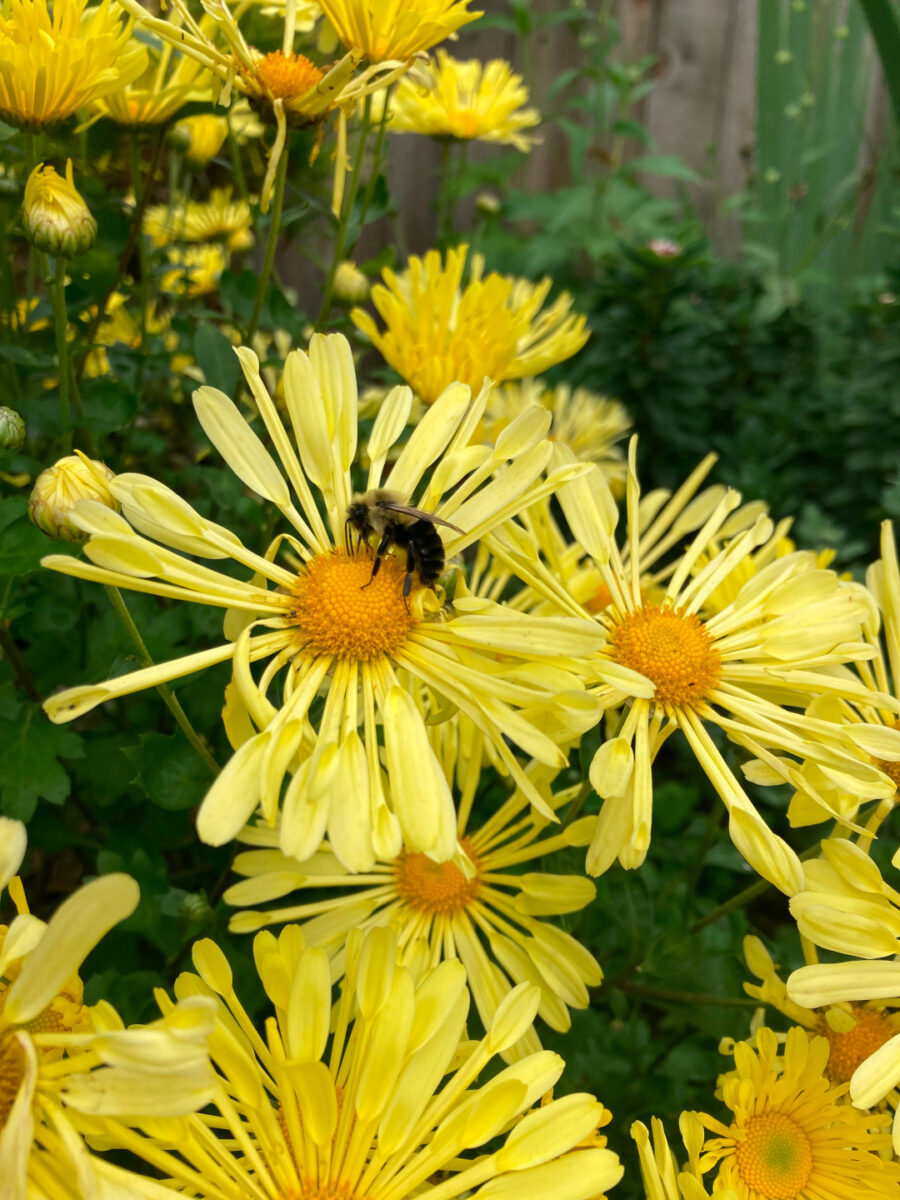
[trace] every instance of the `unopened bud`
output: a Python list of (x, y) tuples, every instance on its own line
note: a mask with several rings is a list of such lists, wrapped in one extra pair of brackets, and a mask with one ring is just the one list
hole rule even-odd
[(224, 144), (228, 131), (228, 124), (224, 117), (213, 114), (198, 114), (178, 121), (172, 133), (171, 138), (178, 148), (184, 152), (186, 158), (195, 165), (204, 165), (218, 154)]
[(26, 429), (24, 420), (19, 413), (12, 409), (4, 406), (0, 406), (0, 449), (12, 451), (18, 451), (24, 442)]
[(334, 288), (334, 294), (337, 301), (346, 304), (358, 304), (363, 303), (368, 299), (370, 291), (370, 284), (368, 278), (352, 261), (344, 260), (338, 266), (335, 273)]
[(119, 507), (110, 490), (109, 483), (115, 474), (103, 463), (77, 452), (59, 460), (40, 474), (36, 481), (29, 500), (28, 510), (31, 521), (52, 539), (74, 542), (86, 541), (89, 536), (76, 526), (71, 518), (73, 506), (80, 500), (95, 500), (115, 510)]
[(54, 256), (72, 258), (84, 253), (93, 245), (97, 231), (97, 224), (74, 184), (71, 158), (67, 163), (65, 178), (61, 177), (53, 167), (40, 164), (32, 171), (26, 183), (23, 211), (23, 223), (26, 235), (35, 247)]
[(490, 192), (482, 192), (477, 195), (475, 203), (477, 210), (484, 215), (495, 215), (501, 211), (501, 200)]

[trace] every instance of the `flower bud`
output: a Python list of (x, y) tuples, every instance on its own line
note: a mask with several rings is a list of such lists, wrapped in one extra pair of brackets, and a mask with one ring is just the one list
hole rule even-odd
[(476, 197), (476, 208), (482, 215), (491, 216), (498, 214), (501, 210), (502, 205), (500, 199), (494, 194), (487, 192), (481, 192)]
[(26, 429), (24, 420), (19, 413), (12, 409), (4, 406), (0, 406), (0, 449), (12, 451), (18, 451), (24, 442)]
[(352, 261), (346, 260), (340, 263), (336, 270), (334, 284), (334, 294), (337, 302), (347, 304), (356, 304), (363, 303), (368, 299), (370, 292), (370, 284), (368, 279), (362, 271)]
[(84, 253), (93, 245), (97, 231), (97, 224), (74, 184), (71, 158), (67, 163), (65, 178), (59, 176), (53, 167), (40, 164), (32, 171), (26, 183), (23, 211), (23, 223), (26, 235), (35, 247), (54, 256), (72, 258)]
[(222, 116), (206, 113), (184, 118), (177, 122), (172, 134), (172, 140), (190, 162), (199, 166), (204, 165), (217, 155), (225, 142), (228, 132), (227, 120)]
[(59, 460), (40, 474), (36, 481), (29, 500), (28, 510), (31, 521), (51, 538), (72, 542), (86, 541), (89, 536), (76, 526), (71, 518), (71, 511), (77, 501), (88, 499), (97, 501), (115, 510), (119, 507), (110, 490), (108, 482), (114, 478), (114, 473), (101, 462), (89, 459), (81, 451)]

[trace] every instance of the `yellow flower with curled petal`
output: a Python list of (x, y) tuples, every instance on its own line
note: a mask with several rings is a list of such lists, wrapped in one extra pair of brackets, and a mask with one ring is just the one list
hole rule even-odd
[[(597, 892), (592, 882), (580, 875), (549, 873), (540, 861), (562, 849), (589, 844), (597, 818), (586, 817), (561, 830), (533, 811), (526, 797), (519, 790), (485, 821), (472, 829), (470, 817), (481, 777), (484, 738), (470, 723), (457, 720), (429, 727), (429, 736), (455, 798), (459, 847), (455, 860), (442, 863), (404, 849), (391, 861), (378, 861), (366, 874), (350, 874), (340, 864), (327, 842), (304, 864), (277, 851), (279, 832), (260, 824), (247, 827), (239, 838), (254, 848), (236, 856), (234, 870), (246, 878), (225, 892), (226, 903), (244, 907), (284, 898), (298, 890), (307, 894), (283, 907), (238, 912), (229, 924), (233, 932), (252, 932), (269, 925), (298, 920), (307, 943), (325, 947), (340, 974), (342, 953), (349, 931), (385, 925), (396, 935), (401, 961), (410, 962), (422, 957), (432, 963), (457, 956), (462, 961), (482, 1023), (488, 1028), (499, 1006), (517, 983), (532, 982), (541, 988), (540, 1017), (558, 1032), (571, 1028), (570, 1008), (587, 1008), (589, 987), (601, 984), (604, 975), (594, 956), (571, 935), (543, 918), (579, 912), (592, 902)], [(549, 788), (557, 770), (531, 763), (528, 772), (553, 812), (570, 802), (577, 787), (554, 794)], [(536, 1031), (530, 1030), (506, 1053), (510, 1061), (541, 1048)]]
[(611, 1116), (591, 1094), (577, 1093), (540, 1103), (561, 1075), (565, 1063), (555, 1052), (539, 1051), (479, 1082), (480, 1074), (530, 1026), (540, 1001), (539, 988), (523, 982), (502, 1002), (483, 1039), (470, 1041), (464, 1028), (470, 1004), (465, 971), (459, 962), (399, 964), (395, 939), (387, 930), (351, 934), (346, 947), (347, 967), (339, 997), (333, 997), (328, 957), (321, 948), (307, 947), (297, 927), (287, 927), (278, 938), (265, 931), (254, 940), (254, 963), (274, 1013), (258, 1030), (237, 996), (230, 967), (217, 945), (207, 940), (194, 946), (195, 975), (182, 975), (175, 984), (178, 996), (216, 996), (220, 1002), (220, 1024), (209, 1045), (222, 1082), (209, 1113), (135, 1128), (111, 1120), (103, 1123), (104, 1144), (130, 1152), (164, 1175), (172, 1193), (202, 1200), (286, 1200), (407, 1200), (426, 1195), (442, 1200), (479, 1194), (519, 1200), (543, 1195), (558, 1200), (601, 1200), (622, 1176), (622, 1166), (599, 1132)]
[(497, 59), (484, 63), (478, 60), (458, 61), (439, 49), (435, 66), (427, 77), (429, 85), (407, 78), (400, 81), (389, 101), (388, 130), (395, 133), (416, 133), (422, 135), (509, 144), (524, 152), (529, 151), (536, 139), (526, 131), (540, 124), (540, 115), (536, 108), (527, 108), (528, 92), (521, 78), (506, 61)]
[(464, 245), (448, 250), (445, 262), (438, 251), (429, 251), (423, 259), (411, 256), (407, 269), (399, 275), (387, 268), (383, 271), (384, 284), (372, 288), (372, 301), (386, 327), (380, 331), (371, 315), (355, 308), (350, 316), (390, 364), (426, 404), (432, 403), (451, 381), (461, 381), (478, 390), (486, 376), (494, 383), (534, 375), (574, 355), (587, 342), (586, 318), (570, 314), (571, 298), (564, 292), (547, 308), (543, 307), (553, 282), (547, 277), (538, 284), (493, 273), (484, 276), (484, 258), (474, 255), (467, 285), (462, 284), (468, 247)]
[(192, 1112), (210, 1102), (214, 1079), (205, 1042), (213, 1028), (214, 1009), (207, 998), (196, 997), (174, 1006), (161, 1021), (129, 1031), (109, 1004), (85, 1007), (78, 970), (85, 957), (113, 925), (129, 916), (139, 901), (138, 885), (128, 876), (113, 873), (91, 881), (66, 900), (46, 924), (30, 914), (18, 879), (8, 889), (19, 911), (8, 927), (0, 927), (0, 1178), (9, 1197), (37, 1195), (49, 1161), (64, 1170), (79, 1167), (81, 1183), (93, 1173), (93, 1164), (78, 1137), (85, 1115), (154, 1117)]
[(469, 0), (319, 0), (322, 10), (347, 50), (359, 50), (372, 62), (387, 59), (407, 59), (428, 50), (483, 14), (468, 11)]
[(780, 1056), (776, 1035), (768, 1028), (757, 1031), (754, 1048), (741, 1042), (734, 1046), (735, 1070), (720, 1079), (721, 1098), (734, 1117), (729, 1126), (704, 1113), (698, 1114), (703, 1125), (715, 1135), (704, 1144), (698, 1164), (704, 1173), (715, 1169), (715, 1195), (730, 1186), (741, 1200), (818, 1200), (822, 1197), (866, 1196), (876, 1200), (894, 1198), (900, 1188), (900, 1165), (880, 1157), (890, 1149), (886, 1115), (862, 1113), (842, 1102), (848, 1085), (834, 1085), (823, 1075), (829, 1052), (827, 1039), (809, 1036), (803, 1028), (791, 1028)]
[(86, 0), (2, 0), (0, 11), (0, 119), (27, 129), (38, 129), (61, 121), (99, 97), (121, 90), (145, 69), (146, 51), (130, 39), (130, 23), (123, 23), (119, 9), (109, 0), (104, 0), (98, 7), (88, 9)]
[[(871, 655), (861, 631), (874, 606), (866, 589), (815, 567), (813, 555), (796, 554), (777, 558), (747, 582), (729, 607), (706, 616), (705, 599), (753, 552), (776, 535), (771, 521), (764, 512), (725, 543), (698, 574), (693, 568), (742, 504), (737, 491), (726, 491), (665, 577), (661, 597), (645, 594), (642, 546), (649, 540), (640, 516), (641, 500), (634, 439), (630, 448), (626, 495), (627, 564), (614, 537), (619, 513), (603, 474), (597, 469), (561, 489), (557, 495), (577, 545), (590, 556), (610, 599), (598, 616), (609, 638), (601, 656), (652, 681), (652, 697), (637, 696), (622, 709), (615, 733), (598, 749), (590, 769), (591, 782), (604, 801), (595, 838), (587, 856), (590, 873), (604, 872), (616, 859), (630, 869), (643, 863), (650, 841), (653, 803), (652, 764), (664, 741), (679, 729), (729, 811), (729, 830), (736, 847), (759, 874), (790, 895), (802, 888), (802, 870), (795, 852), (764, 822), (709, 734), (713, 725), (788, 782), (796, 781), (776, 753), (816, 761), (854, 780), (863, 793), (878, 799), (893, 791), (888, 776), (860, 758), (856, 746), (864, 733), (796, 711), (820, 693), (856, 700), (866, 695), (862, 684), (831, 669)], [(597, 692), (609, 709), (624, 705), (629, 697), (605, 683)], [(557, 443), (556, 461), (572, 460), (571, 451)]]
[[(393, 858), (404, 840), (409, 850), (443, 861), (456, 854), (455, 814), (449, 788), (429, 742), (423, 713), (412, 693), (413, 681), (471, 719), (518, 786), (546, 816), (546, 804), (525, 774), (510, 744), (551, 767), (567, 762), (555, 739), (554, 713), (566, 717), (567, 692), (582, 692), (583, 661), (604, 643), (596, 622), (566, 615), (527, 616), (481, 597), (467, 596), (463, 578), (456, 579), (452, 610), (438, 581), (423, 583), (405, 551), (375, 556), (375, 541), (347, 533), (358, 439), (357, 387), (350, 345), (342, 335), (313, 335), (308, 352), (289, 353), (283, 373), (284, 400), (293, 442), (262, 379), (256, 355), (246, 347), (236, 350), (251, 394), (280, 461), (280, 467), (232, 401), (215, 388), (200, 387), (193, 400), (203, 431), (239, 478), (283, 515), (287, 526), (261, 555), (244, 546), (232, 532), (202, 517), (174, 492), (145, 475), (119, 474), (111, 485), (124, 515), (83, 503), (77, 516), (91, 536), (84, 549), (90, 563), (70, 556), (51, 556), (44, 564), (67, 574), (230, 610), (224, 644), (165, 664), (55, 694), (45, 708), (55, 722), (69, 721), (108, 700), (230, 660), (242, 713), (231, 723), (232, 744), (239, 748), (201, 805), (198, 826), (202, 840), (220, 845), (237, 835), (257, 808), (274, 825), (287, 779), (280, 829), (282, 850), (302, 861), (316, 851), (326, 831), (337, 856), (351, 870), (367, 870), (379, 858)], [(542, 476), (552, 449), (544, 437), (550, 416), (541, 409), (526, 409), (492, 448), (471, 444), (488, 398), (456, 383), (429, 409), (391, 469), (391, 492), (438, 518), (434, 532), (449, 559), (589, 467), (573, 463)], [(390, 448), (404, 431), (412, 399), (409, 388), (397, 387), (382, 405), (370, 437), (367, 489), (379, 489)], [(246, 580), (198, 564), (186, 556), (232, 560), (251, 573)], [(611, 676), (639, 688), (635, 673), (610, 667)]]

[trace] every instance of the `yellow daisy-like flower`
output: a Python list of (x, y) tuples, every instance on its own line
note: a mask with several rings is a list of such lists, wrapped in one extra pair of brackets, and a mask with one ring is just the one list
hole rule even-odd
[(426, 404), (433, 402), (449, 383), (460, 380), (477, 390), (486, 376), (496, 383), (537, 374), (578, 352), (588, 340), (585, 317), (570, 314), (571, 298), (564, 292), (548, 308), (541, 310), (553, 283), (548, 277), (536, 284), (491, 272), (485, 278), (483, 257), (474, 255), (467, 285), (462, 285), (468, 247), (464, 245), (448, 250), (445, 263), (436, 249), (428, 252), (423, 259), (411, 256), (407, 270), (398, 275), (388, 268), (383, 271), (384, 284), (372, 288), (372, 302), (387, 326), (380, 332), (370, 314), (355, 308), (350, 317)]
[(832, 1085), (824, 1075), (829, 1049), (826, 1038), (809, 1037), (804, 1029), (795, 1027), (788, 1032), (782, 1056), (778, 1055), (778, 1041), (771, 1029), (759, 1029), (755, 1039), (756, 1048), (740, 1042), (734, 1046), (735, 1070), (720, 1080), (721, 1098), (734, 1117), (729, 1127), (707, 1114), (698, 1114), (703, 1125), (716, 1135), (704, 1144), (699, 1166), (705, 1172), (716, 1168), (715, 1188), (732, 1187), (740, 1200), (816, 1200), (862, 1196), (878, 1200), (889, 1200), (897, 1195), (900, 1184), (900, 1165), (879, 1156), (890, 1148), (885, 1115), (862, 1113), (842, 1102), (848, 1085)]
[(525, 131), (540, 124), (540, 115), (536, 108), (527, 108), (528, 92), (521, 78), (506, 61), (497, 59), (484, 63), (478, 60), (458, 61), (439, 49), (437, 53), (437, 67), (432, 69), (429, 88), (409, 79), (401, 80), (390, 99), (388, 129), (395, 133), (414, 133), (436, 137), (448, 137), (514, 145), (519, 151), (528, 152), (534, 143), (535, 137)]
[[(45, 708), (54, 721), (68, 721), (105, 701), (232, 659), (235, 685), (225, 717), (233, 744), (241, 746), (206, 796), (197, 822), (202, 840), (220, 845), (238, 834), (260, 802), (266, 821), (275, 823), (284, 779), (294, 770), (284, 800), (280, 842), (285, 853), (303, 860), (317, 850), (326, 831), (337, 856), (351, 870), (369, 870), (377, 858), (391, 859), (402, 845), (444, 861), (456, 851), (455, 812), (447, 783), (429, 743), (422, 712), (411, 693), (410, 678), (472, 720), (517, 784), (544, 814), (552, 816), (507, 743), (551, 766), (564, 766), (566, 758), (544, 730), (560, 704), (556, 694), (581, 691), (581, 664), (604, 640), (596, 623), (569, 617), (530, 617), (467, 594), (460, 578), (449, 610), (430, 585), (408, 591), (413, 577), (408, 554), (383, 554), (376, 573), (372, 545), (348, 535), (358, 431), (356, 379), (350, 345), (343, 336), (313, 336), (308, 354), (298, 350), (288, 356), (283, 377), (285, 403), (296, 443), (295, 450), (249, 348), (236, 350), (251, 393), (281, 461), (281, 469), (229, 397), (207, 386), (194, 393), (195, 407), (204, 432), (240, 480), (282, 513), (291, 530), (277, 536), (263, 555), (251, 552), (228, 530), (205, 519), (165, 486), (141, 474), (119, 475), (110, 486), (122, 505), (121, 517), (100, 506), (81, 505), (78, 516), (91, 536), (84, 549), (91, 563), (62, 555), (43, 560), (62, 573), (228, 609), (225, 644), (178, 660), (54, 695)], [(486, 392), (474, 400), (464, 385), (452, 385), (421, 421), (390, 472), (391, 493), (463, 531), (435, 524), (429, 546), (453, 556), (588, 467), (575, 463), (541, 478), (552, 449), (544, 437), (548, 414), (527, 410), (492, 448), (469, 445), (484, 411)], [(412, 398), (408, 388), (398, 387), (383, 404), (369, 441), (368, 489), (379, 489), (388, 452), (405, 427)], [(232, 560), (255, 573), (248, 582), (193, 562), (184, 555)], [(269, 697), (279, 674), (283, 680), (278, 704)], [(258, 682), (250, 671), (255, 663), (266, 663)], [(382, 753), (387, 771), (389, 803), (383, 782)]]
[(286, 143), (288, 126), (319, 124), (335, 109), (341, 114), (335, 192), (339, 196), (346, 167), (346, 111), (368, 94), (390, 85), (410, 68), (412, 61), (378, 61), (357, 75), (362, 52), (354, 50), (328, 69), (319, 67), (306, 56), (293, 50), (299, 9), (296, 0), (286, 0), (281, 50), (263, 54), (246, 40), (226, 0), (204, 0), (204, 20), (197, 22), (184, 0), (170, 0), (178, 22), (152, 17), (137, 0), (121, 0), (122, 5), (146, 28), (207, 68), (219, 82), (222, 102), (230, 102), (232, 87), (245, 96), (260, 114), (278, 127), (262, 189), (261, 208), (266, 211), (273, 190), (276, 170)]
[(477, 19), (483, 13), (467, 11), (470, 0), (319, 0), (320, 6), (345, 48), (352, 51), (359, 51), (371, 62), (388, 59), (409, 59), (453, 35), (460, 27)]
[(463, 966), (454, 960), (434, 967), (399, 965), (395, 940), (386, 930), (351, 935), (347, 947), (347, 971), (334, 1009), (328, 957), (321, 948), (307, 948), (296, 927), (289, 927), (277, 938), (262, 932), (253, 944), (256, 968), (275, 1013), (258, 1032), (239, 1000), (227, 962), (215, 943), (204, 941), (194, 947), (195, 975), (181, 976), (175, 988), (179, 995), (218, 995), (221, 1008), (220, 1025), (210, 1049), (222, 1080), (210, 1114), (175, 1122), (157, 1121), (142, 1134), (107, 1121), (103, 1128), (105, 1144), (127, 1149), (161, 1173), (172, 1193), (202, 1200), (286, 1200), (407, 1200), (424, 1195), (440, 1200), (477, 1194), (519, 1200), (542, 1196), (558, 1200), (599, 1200), (622, 1178), (622, 1165), (598, 1132), (610, 1115), (592, 1095), (581, 1093), (537, 1105), (561, 1075), (565, 1063), (557, 1054), (540, 1051), (478, 1083), (480, 1073), (529, 1027), (539, 1004), (539, 989), (523, 983), (503, 1003), (483, 1040), (466, 1040), (465, 1023), (470, 1003)]
[(167, 248), (166, 256), (173, 269), (164, 273), (160, 283), (162, 292), (193, 298), (213, 292), (217, 289), (222, 275), (228, 265), (230, 257), (225, 247), (217, 243), (200, 244)]
[(151, 206), (145, 211), (143, 229), (155, 246), (165, 246), (178, 241), (193, 243), (223, 240), (229, 252), (237, 252), (253, 246), (252, 217), (249, 203), (243, 199), (232, 200), (232, 187), (213, 188), (207, 201), (189, 201), (180, 195), (173, 197), (170, 203)]
[(77, 1136), (84, 1113), (100, 1116), (154, 1117), (188, 1113), (207, 1105), (213, 1093), (214, 1076), (205, 1044), (214, 1024), (214, 1007), (207, 998), (197, 997), (178, 1003), (160, 1022), (128, 1031), (108, 1003), (85, 1008), (78, 970), (85, 957), (111, 927), (131, 914), (139, 899), (138, 885), (126, 875), (111, 874), (96, 879), (65, 900), (47, 924), (30, 915), (19, 880), (10, 883), (10, 893), (20, 911), (8, 927), (0, 927), (0, 1178), (5, 1194), (14, 1198), (36, 1195), (48, 1161), (64, 1172), (74, 1164), (82, 1170), (82, 1186), (94, 1170)]
[(551, 440), (565, 442), (579, 460), (596, 463), (604, 473), (615, 494), (620, 495), (624, 490), (626, 467), (624, 455), (618, 444), (632, 426), (631, 418), (621, 403), (580, 387), (574, 389), (564, 382), (551, 389), (542, 379), (530, 378), (515, 382), (509, 382), (495, 388), (489, 400), (485, 423), (488, 434), (492, 439), (528, 404), (540, 403), (552, 413)]
[[(863, 685), (830, 670), (871, 654), (859, 631), (873, 608), (866, 590), (811, 566), (811, 556), (795, 555), (777, 559), (742, 587), (732, 605), (705, 618), (704, 601), (748, 555), (775, 535), (771, 521), (763, 514), (710, 558), (703, 570), (693, 573), (698, 557), (708, 551), (742, 500), (737, 492), (727, 490), (677, 561), (660, 598), (645, 596), (639, 487), (635, 465), (636, 443), (631, 442), (626, 490), (628, 558), (626, 566), (614, 536), (619, 512), (599, 469), (561, 489), (558, 496), (576, 543), (590, 555), (611, 600), (598, 616), (609, 638), (602, 656), (647, 678), (656, 686), (652, 699), (636, 698), (623, 710), (617, 733), (600, 747), (589, 770), (592, 785), (605, 801), (587, 863), (590, 873), (602, 873), (617, 859), (628, 869), (641, 865), (648, 851), (652, 819), (652, 763), (665, 739), (679, 728), (729, 811), (729, 830), (736, 847), (759, 874), (790, 895), (802, 888), (802, 871), (795, 852), (769, 829), (731, 770), (708, 731), (713, 724), (774, 771), (785, 770), (771, 748), (841, 770), (869, 795), (880, 798), (892, 789), (886, 776), (859, 758), (854, 739), (842, 726), (812, 719), (789, 705), (805, 706), (817, 693), (859, 698)], [(627, 693), (605, 684), (599, 693), (610, 709), (628, 701)], [(571, 459), (571, 452), (557, 445), (557, 460)]]
[[(424, 956), (432, 964), (457, 956), (464, 965), (481, 1021), (487, 1029), (511, 988), (525, 981), (541, 988), (540, 1016), (553, 1028), (564, 1033), (571, 1026), (569, 1007), (586, 1008), (589, 1002), (588, 986), (598, 986), (603, 976), (598, 962), (574, 937), (541, 918), (580, 911), (595, 898), (596, 887), (583, 876), (551, 874), (540, 869), (520, 874), (521, 867), (567, 847), (588, 845), (596, 819), (589, 816), (559, 831), (532, 810), (526, 796), (518, 791), (479, 827), (468, 828), (481, 774), (483, 737), (469, 725), (431, 727), (431, 739), (450, 786), (457, 780), (457, 833), (459, 848), (455, 861), (437, 863), (420, 853), (401, 852), (392, 862), (378, 862), (367, 874), (349, 875), (326, 842), (305, 864), (278, 852), (278, 832), (261, 825), (249, 826), (239, 837), (256, 848), (236, 856), (234, 870), (247, 878), (226, 891), (225, 902), (241, 907), (280, 899), (297, 890), (314, 890), (318, 897), (273, 910), (240, 912), (231, 918), (230, 929), (249, 933), (266, 925), (298, 920), (307, 943), (322, 946), (332, 957), (339, 956), (334, 969), (340, 972), (344, 944), (351, 930), (387, 926), (395, 933), (402, 962), (413, 962)], [(548, 786), (556, 771), (533, 764), (528, 772), (554, 812), (570, 800), (576, 788), (553, 795)], [(541, 1048), (536, 1032), (530, 1029), (513, 1049), (517, 1058)]]
[(120, 90), (145, 70), (146, 51), (130, 40), (130, 24), (123, 23), (118, 6), (107, 0), (88, 11), (86, 0), (2, 0), (0, 15), (0, 119), (27, 129), (38, 129), (60, 121), (97, 98)]
[[(685, 1147), (688, 1153), (688, 1163), (680, 1170), (667, 1140), (662, 1122), (656, 1117), (651, 1118), (652, 1136), (643, 1122), (633, 1122), (630, 1133), (637, 1147), (646, 1200), (710, 1200), (710, 1194), (704, 1185), (699, 1167), (699, 1157), (704, 1139), (703, 1129), (696, 1113), (685, 1112), (680, 1116), (679, 1125)], [(715, 1190), (715, 1200), (739, 1200), (736, 1192), (730, 1188)]]
[(151, 127), (169, 123), (185, 104), (194, 101), (211, 100), (213, 78), (196, 59), (178, 54), (173, 44), (153, 40), (152, 51), (143, 74), (126, 86), (97, 99), (89, 106), (97, 119), (107, 117), (119, 124), (131, 128)]

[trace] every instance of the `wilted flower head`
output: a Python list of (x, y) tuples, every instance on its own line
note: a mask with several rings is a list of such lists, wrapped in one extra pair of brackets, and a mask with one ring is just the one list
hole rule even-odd
[(117, 510), (118, 505), (108, 485), (115, 475), (103, 462), (89, 459), (79, 451), (73, 455), (64, 457), (39, 474), (30, 497), (28, 509), (30, 520), (53, 539), (75, 542), (86, 541), (86, 535), (71, 520), (72, 507), (80, 500), (90, 499)]
[(61, 177), (52, 166), (38, 165), (30, 174), (26, 184), (23, 211), (23, 225), (29, 241), (37, 248), (55, 256), (72, 258), (84, 253), (93, 245), (97, 231), (97, 223), (74, 184), (72, 161), (68, 159), (65, 177)]

